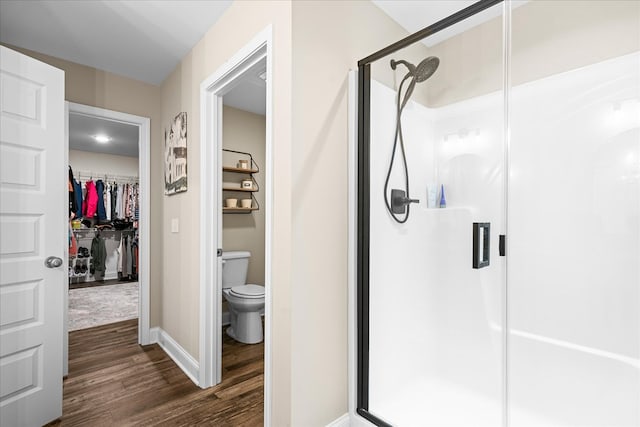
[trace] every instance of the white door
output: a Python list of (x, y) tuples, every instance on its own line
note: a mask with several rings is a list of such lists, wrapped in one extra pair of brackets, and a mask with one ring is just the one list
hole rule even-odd
[[(0, 426), (40, 426), (62, 415), (62, 400), (63, 285), (67, 275), (67, 266), (58, 262), (64, 261), (67, 237), (66, 218), (68, 213), (66, 167), (64, 160), (64, 72), (4, 47), (0, 46)], [(45, 264), (48, 257), (55, 257), (49, 263), (49, 269)]]

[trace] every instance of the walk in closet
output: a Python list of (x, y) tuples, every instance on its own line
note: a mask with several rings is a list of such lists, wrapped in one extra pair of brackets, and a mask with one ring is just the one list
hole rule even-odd
[(140, 261), (139, 245), (140, 195), (138, 145), (139, 130), (137, 126), (86, 115), (69, 113), (69, 263), (68, 267), (69, 287), (69, 330), (81, 329), (138, 317), (139, 286), (138, 282)]
[(138, 252), (139, 188), (137, 176), (103, 174), (90, 171), (74, 172), (74, 183), (76, 202), (76, 210), (70, 227), (76, 244), (75, 251), (71, 245), (69, 272), (70, 284), (110, 280), (128, 281), (137, 280)]

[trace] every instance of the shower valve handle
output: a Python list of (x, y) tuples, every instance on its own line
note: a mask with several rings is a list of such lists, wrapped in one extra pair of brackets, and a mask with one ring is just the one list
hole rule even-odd
[(396, 189), (392, 189), (391, 196), (391, 205), (392, 213), (397, 214), (404, 214), (406, 210), (406, 206), (412, 203), (419, 203), (419, 199), (412, 199), (406, 196), (405, 191)]

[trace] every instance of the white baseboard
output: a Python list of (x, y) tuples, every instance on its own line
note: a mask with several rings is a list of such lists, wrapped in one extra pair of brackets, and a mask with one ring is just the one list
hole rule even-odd
[(150, 335), (151, 343), (157, 343), (163, 350), (181, 369), (191, 380), (195, 385), (199, 385), (198, 379), (199, 377), (199, 363), (187, 352), (165, 331), (159, 327), (150, 328)]
[(345, 413), (345, 414), (328, 424), (326, 427), (350, 427), (350, 418), (348, 413)]

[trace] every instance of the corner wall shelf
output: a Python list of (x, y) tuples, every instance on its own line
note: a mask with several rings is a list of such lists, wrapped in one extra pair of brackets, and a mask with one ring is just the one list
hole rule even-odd
[(257, 169), (248, 169), (233, 167), (227, 166), (223, 166), (223, 171), (226, 172), (240, 173), (251, 174), (257, 173), (260, 171)]
[(254, 193), (252, 192), (256, 192), (259, 190), (253, 189), (248, 189), (236, 187), (223, 187), (222, 190), (225, 191), (232, 191), (245, 192)]
[(252, 183), (252, 187), (249, 188), (222, 186), (222, 192), (241, 192), (250, 194), (252, 202), (252, 207), (248, 208), (238, 207), (233, 208), (229, 207), (223, 207), (223, 214), (245, 213), (246, 214), (259, 210), (259, 204), (253, 193), (258, 192), (259, 190), (259, 186), (253, 175), (254, 174), (259, 172), (259, 167), (252, 157), (251, 153), (244, 152), (227, 149), (223, 149), (222, 151), (238, 154), (249, 157), (249, 168), (244, 168), (229, 166), (222, 166), (222, 172), (245, 174), (250, 176)]
[(223, 209), (223, 213), (249, 213), (252, 211), (258, 210), (258, 207), (246, 208), (239, 207), (235, 208), (224, 207)]

